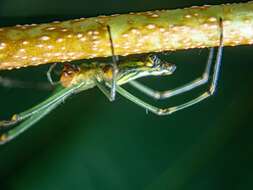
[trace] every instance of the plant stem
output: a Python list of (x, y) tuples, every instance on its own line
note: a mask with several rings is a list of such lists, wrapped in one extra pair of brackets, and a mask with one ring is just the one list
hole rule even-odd
[(112, 34), (114, 50), (116, 55), (126, 56), (127, 55), (153, 52), (172, 51), (183, 49), (213, 47), (219, 45), (219, 19), (223, 19), (224, 33), (224, 39), (223, 44), (226, 46), (233, 46), (247, 44), (253, 44), (253, 0), (246, 3), (192, 7), (183, 9), (151, 11), (145, 12), (87, 18), (76, 19), (62, 22), (55, 22), (43, 24), (19, 25), (11, 27), (0, 28), (0, 70), (17, 68), (56, 62), (64, 62), (82, 59), (111, 56), (111, 46), (108, 33), (107, 26), (109, 26)]

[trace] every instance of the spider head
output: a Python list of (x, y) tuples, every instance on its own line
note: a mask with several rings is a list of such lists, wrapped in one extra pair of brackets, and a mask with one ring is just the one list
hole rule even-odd
[(119, 64), (119, 70), (117, 79), (117, 83), (119, 84), (123, 84), (135, 79), (148, 76), (160, 76), (171, 75), (175, 71), (176, 67), (175, 65), (170, 63), (161, 61), (157, 56), (149, 56), (143, 61), (129, 61)]

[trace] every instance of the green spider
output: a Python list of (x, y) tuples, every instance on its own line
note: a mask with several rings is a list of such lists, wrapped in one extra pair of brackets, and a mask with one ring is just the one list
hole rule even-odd
[[(129, 61), (119, 62), (114, 54), (113, 44), (109, 26), (108, 30), (110, 38), (113, 60), (112, 65), (108, 64), (95, 63), (89, 64), (84, 63), (79, 66), (66, 65), (61, 73), (60, 84), (53, 94), (47, 99), (41, 103), (21, 113), (14, 115), (11, 120), (4, 121), (0, 121), (0, 133), (2, 128), (2, 133), (0, 136), (0, 144), (4, 144), (17, 136), (37, 122), (69, 97), (77, 93), (87, 90), (96, 86), (112, 101), (115, 99), (115, 94), (116, 92), (145, 109), (158, 115), (168, 115), (177, 111), (193, 105), (205, 99), (214, 93), (216, 89), (221, 63), (223, 47), (223, 30), (222, 19), (220, 19), (220, 40), (213, 71), (211, 84), (208, 90), (199, 96), (187, 102), (176, 106), (165, 108), (160, 108), (152, 105), (138, 98), (127, 91), (121, 85), (128, 83), (145, 94), (156, 99), (165, 99), (191, 90), (208, 82), (209, 77), (214, 55), (214, 48), (210, 48), (205, 70), (202, 76), (186, 84), (175, 89), (169, 90), (162, 92), (156, 91), (136, 81), (139, 78), (149, 76), (157, 76), (172, 75), (176, 68), (175, 65), (162, 61), (155, 56), (148, 56), (145, 60)], [(51, 74), (50, 76), (53, 66), (48, 73), (48, 78), (52, 83)]]

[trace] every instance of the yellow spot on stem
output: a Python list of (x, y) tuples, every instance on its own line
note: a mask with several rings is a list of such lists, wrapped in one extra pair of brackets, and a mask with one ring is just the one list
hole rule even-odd
[(25, 45), (29, 44), (29, 42), (27, 41), (23, 41), (22, 44)]
[(48, 36), (43, 36), (39, 39), (45, 41), (46, 41), (50, 39), (50, 37)]
[(156, 25), (154, 24), (149, 24), (145, 26), (149, 29), (155, 29), (156, 27)]

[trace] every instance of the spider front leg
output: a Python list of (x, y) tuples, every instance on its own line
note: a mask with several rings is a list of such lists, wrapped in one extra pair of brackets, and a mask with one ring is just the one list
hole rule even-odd
[(157, 91), (139, 82), (135, 81), (131, 81), (129, 82), (131, 85), (145, 94), (155, 99), (165, 99), (191, 90), (208, 82), (209, 77), (210, 73), (210, 70), (212, 63), (214, 52), (214, 48), (210, 48), (209, 55), (207, 61), (205, 70), (201, 77), (198, 78), (184, 85), (177, 88), (171, 90), (161, 91)]
[(208, 90), (196, 98), (193, 99), (183, 104), (181, 104), (177, 106), (166, 108), (159, 108), (155, 106), (149, 104), (134, 96), (121, 87), (117, 86), (117, 92), (131, 101), (144, 108), (158, 115), (168, 115), (172, 113), (183, 109), (193, 105), (201, 101), (214, 94), (215, 91), (217, 87), (218, 78), (221, 64), (222, 53), (223, 49), (223, 25), (221, 17), (219, 22), (220, 28), (220, 36), (219, 45), (217, 53), (216, 58), (212, 80), (211, 84)]

